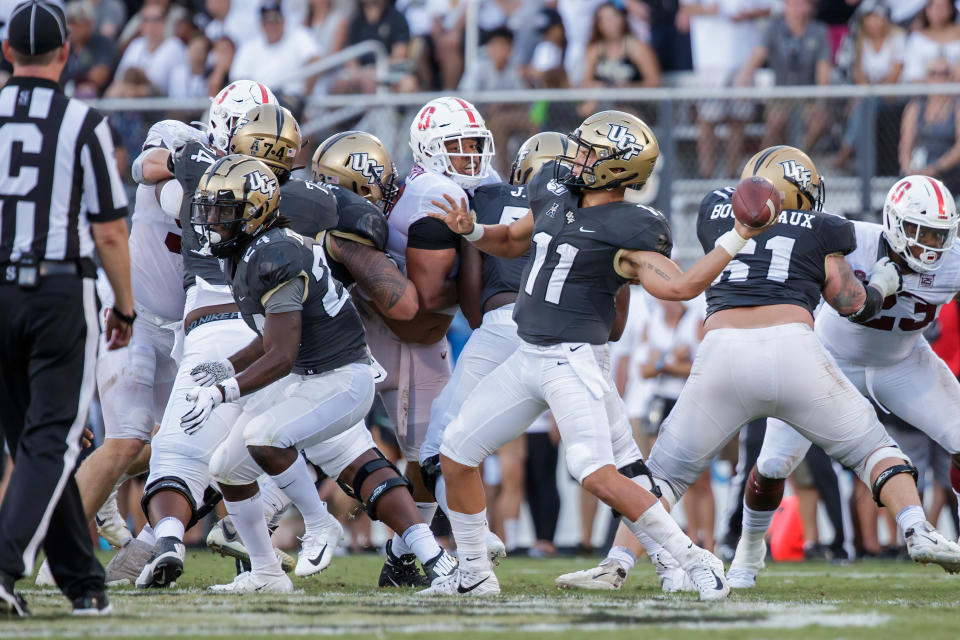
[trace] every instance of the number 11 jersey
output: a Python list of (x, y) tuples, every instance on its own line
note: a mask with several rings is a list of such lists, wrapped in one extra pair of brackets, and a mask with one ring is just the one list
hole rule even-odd
[[(903, 272), (903, 290), (895, 295), (887, 297), (881, 311), (867, 323), (861, 324), (852, 323), (827, 306), (816, 316), (816, 333), (821, 342), (838, 358), (859, 365), (879, 367), (893, 365), (907, 357), (922, 336), (922, 331), (936, 319), (942, 307), (960, 292), (960, 244), (956, 246), (942, 258), (942, 265), (938, 270), (926, 273)], [(856, 277), (866, 282), (875, 263), (879, 258), (888, 256), (888, 246), (882, 234), (882, 225), (858, 221), (853, 223), (857, 241), (857, 249), (846, 257)]]

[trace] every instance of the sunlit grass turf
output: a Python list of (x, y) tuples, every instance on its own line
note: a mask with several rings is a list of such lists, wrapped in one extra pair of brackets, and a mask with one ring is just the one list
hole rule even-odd
[(504, 595), (490, 599), (421, 599), (409, 590), (379, 590), (374, 587), (381, 565), (380, 557), (368, 556), (339, 557), (320, 577), (293, 580), (297, 591), (292, 595), (225, 596), (205, 593), (205, 586), (231, 580), (235, 570), (231, 561), (202, 550), (188, 552), (186, 570), (175, 590), (142, 591), (131, 588), (111, 589), (110, 596), (117, 613), (111, 618), (73, 619), (67, 601), (54, 590), (34, 588), (31, 581), (20, 581), (34, 616), (27, 621), (0, 620), (0, 637), (95, 637), (166, 638), (328, 636), (343, 638), (497, 638), (596, 638), (738, 638), (814, 639), (825, 638), (960, 638), (960, 576), (949, 576), (937, 567), (923, 567), (906, 562), (861, 562), (843, 568), (820, 563), (770, 565), (753, 591), (735, 591), (728, 601), (717, 604), (699, 603), (694, 594), (661, 595), (652, 567), (642, 560), (620, 592), (572, 592), (556, 590), (552, 581), (557, 574), (590, 566), (596, 559), (506, 559), (497, 570)]

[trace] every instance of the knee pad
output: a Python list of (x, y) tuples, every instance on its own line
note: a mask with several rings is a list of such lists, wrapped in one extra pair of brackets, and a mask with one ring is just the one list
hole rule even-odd
[(141, 507), (145, 515), (149, 518), (148, 506), (151, 499), (157, 494), (163, 492), (171, 491), (179, 494), (185, 498), (190, 506), (191, 510), (191, 519), (187, 529), (198, 521), (197, 506), (190, 490), (186, 483), (182, 480), (174, 476), (163, 476), (149, 483), (144, 489), (143, 496), (141, 500)]
[(903, 460), (905, 465), (912, 466), (912, 461), (899, 447), (895, 446), (884, 446), (870, 453), (865, 459), (855, 470), (857, 474), (866, 486), (871, 486), (874, 484), (871, 479), (872, 472), (878, 463), (884, 459), (891, 458), (898, 458)]
[[(646, 489), (658, 499), (662, 497), (662, 493), (645, 463), (642, 459), (639, 459), (618, 468), (618, 472), (634, 481), (634, 483)], [(621, 518), (621, 514), (615, 509), (611, 508), (612, 513), (615, 519)]]
[(427, 458), (420, 463), (420, 473), (424, 484), (431, 494), (435, 494), (437, 482), (441, 474), (441, 470), (439, 462), (439, 453)]
[(789, 460), (770, 458), (758, 458), (756, 465), (756, 469), (764, 478), (784, 480), (791, 474), (793, 470)]
[(894, 476), (900, 474), (908, 474), (912, 476), (916, 485), (918, 478), (918, 471), (916, 467), (909, 463), (907, 464), (893, 465), (879, 474), (872, 487), (873, 498), (879, 507), (884, 506), (880, 498), (880, 494), (884, 485)]
[[(376, 447), (373, 451), (380, 457), (365, 463), (356, 473), (350, 484), (338, 479), (337, 483), (346, 494), (361, 503), (365, 511), (372, 520), (378, 520), (376, 513), (376, 504), (381, 497), (390, 490), (399, 487), (405, 487), (412, 496), (413, 490), (411, 483), (401, 475), (399, 471)], [(396, 473), (396, 477), (389, 478), (379, 483), (371, 492), (367, 499), (363, 499), (361, 491), (363, 484), (372, 473), (385, 468), (390, 468)]]

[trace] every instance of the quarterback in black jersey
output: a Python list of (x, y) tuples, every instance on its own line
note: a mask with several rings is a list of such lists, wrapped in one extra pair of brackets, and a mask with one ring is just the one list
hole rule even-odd
[(436, 581), (426, 594), (445, 594), (470, 589), (479, 595), (500, 592), (483, 548), (484, 497), (478, 467), (482, 459), (523, 431), (547, 407), (557, 420), (571, 474), (589, 491), (618, 511), (633, 532), (663, 546), (683, 566), (705, 601), (727, 596), (721, 561), (707, 551), (693, 545), (646, 486), (653, 489), (648, 476), (638, 476), (636, 482), (619, 473), (615, 463), (609, 415), (604, 398), (610, 387), (600, 365), (608, 356), (606, 346), (615, 316), (614, 298), (620, 286), (631, 281), (642, 284), (656, 297), (687, 300), (701, 293), (756, 231), (740, 226), (724, 236), (718, 247), (684, 273), (668, 258), (672, 247), (669, 224), (659, 211), (626, 201), (628, 190), (644, 185), (659, 154), (654, 132), (634, 115), (608, 110), (588, 117), (570, 137), (574, 152), (544, 166), (530, 182), (528, 193), (530, 211), (510, 225), (476, 225), (463, 203), (448, 196), (438, 217), (484, 252), (514, 258), (534, 248), (523, 274), (514, 314), (523, 345), (480, 384), (445, 432), (441, 449), (441, 466), (447, 479), (449, 514), (462, 562), (457, 576)]
[[(823, 183), (808, 155), (795, 148), (780, 146), (765, 149), (749, 160), (741, 177), (760, 175), (771, 180), (784, 195), (780, 222), (747, 243), (707, 291), (708, 315), (705, 324), (706, 335), (697, 352), (693, 369), (649, 456), (648, 465), (670, 502), (677, 501), (728, 441), (749, 421), (763, 416), (781, 418), (857, 474), (872, 490), (877, 502), (888, 507), (904, 529), (912, 558), (924, 562), (960, 562), (960, 547), (944, 539), (926, 523), (915, 485), (916, 470), (879, 423), (872, 407), (843, 374), (813, 333), (813, 310), (821, 294), (825, 301), (853, 321), (866, 321), (880, 308), (880, 302), (902, 286), (899, 270), (888, 258), (877, 261), (866, 287), (854, 276), (844, 256), (857, 247), (851, 223), (821, 211)], [(698, 220), (698, 235), (705, 251), (731, 226), (730, 190), (718, 190), (704, 197)], [(782, 494), (783, 484), (767, 484), (753, 471), (746, 482), (755, 488), (745, 506), (745, 518), (773, 512)], [(728, 578), (733, 587), (750, 587), (757, 571), (745, 576), (739, 573), (744, 567), (732, 566)], [(757, 553), (740, 556), (744, 564), (761, 567), (765, 548), (761, 543)], [(909, 540), (915, 530), (938, 538), (935, 545)]]

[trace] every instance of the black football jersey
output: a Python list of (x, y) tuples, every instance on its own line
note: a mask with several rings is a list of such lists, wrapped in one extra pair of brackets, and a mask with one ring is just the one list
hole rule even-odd
[(335, 228), (338, 220), (336, 199), (326, 185), (297, 179), (290, 179), (280, 187), (280, 213), (289, 220), (291, 228), (301, 235), (314, 239), (325, 230)]
[[(836, 253), (847, 255), (857, 247), (853, 224), (838, 215), (799, 210), (783, 210), (776, 225), (748, 241), (723, 272), (707, 290), (708, 315), (723, 309), (781, 304), (794, 304), (805, 308), (812, 313), (819, 302), (826, 279), (825, 256)], [(714, 247), (718, 237), (733, 228), (734, 220), (731, 203), (732, 187), (712, 191), (702, 201), (698, 212), (697, 234), (704, 251), (709, 253)]]
[(672, 249), (671, 231), (667, 220), (657, 211), (643, 205), (621, 202), (583, 208), (579, 206), (579, 191), (573, 191), (553, 180), (553, 163), (547, 163), (528, 185), (528, 198), (535, 222), (533, 234), (533, 256), (525, 267), (514, 315), (520, 336), (531, 344), (548, 345), (566, 342), (607, 343), (615, 317), (615, 299), (618, 289), (629, 280), (615, 272), (614, 259), (620, 249), (654, 251), (669, 257)]
[[(514, 186), (507, 183), (497, 183), (476, 187), (471, 201), (478, 223), (490, 225), (509, 224), (525, 215), (529, 207), (526, 185)], [(520, 287), (522, 273), (530, 255), (529, 251), (522, 256), (514, 259), (507, 259), (487, 254), (482, 254), (482, 272), (483, 288), (481, 305), (485, 304), (490, 297), (500, 292), (517, 292)]]
[(228, 285), (229, 281), (222, 271), (219, 260), (209, 252), (209, 248), (203, 247), (201, 240), (191, 222), (192, 198), (204, 173), (219, 157), (215, 151), (197, 141), (191, 141), (177, 151), (174, 156), (174, 175), (182, 187), (183, 193), (180, 209), (180, 221), (182, 229), (181, 248), (184, 271), (184, 288), (187, 289), (195, 284), (196, 277), (200, 276), (206, 282), (216, 285)]
[[(328, 185), (336, 198), (338, 220), (335, 231), (339, 235), (355, 241), (370, 245), (379, 251), (386, 252), (388, 233), (387, 219), (378, 207), (351, 190), (338, 185)], [(348, 286), (353, 284), (355, 280), (345, 266), (335, 260), (330, 259), (330, 266), (334, 277)]]
[(362, 323), (349, 295), (342, 285), (332, 277), (321, 245), (287, 228), (282, 229), (274, 228), (265, 233), (250, 245), (236, 264), (232, 283), (234, 298), (245, 321), (256, 333), (261, 334), (265, 318), (265, 310), (262, 301), (265, 294), (296, 278), (304, 278), (306, 298), (303, 302), (300, 347), (293, 369), (294, 373), (313, 375), (368, 358)]

